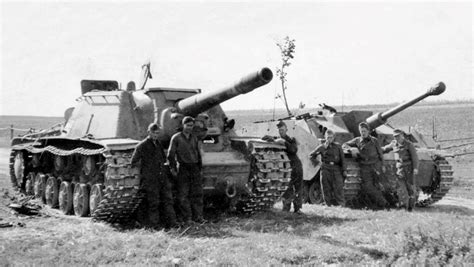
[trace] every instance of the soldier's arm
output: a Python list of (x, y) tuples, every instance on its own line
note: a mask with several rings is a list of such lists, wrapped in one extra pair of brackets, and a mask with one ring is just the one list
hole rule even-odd
[(355, 138), (351, 140), (344, 143), (343, 142), (343, 146), (356, 147), (357, 147), (357, 142), (358, 138)]
[(418, 169), (419, 165), (419, 160), (417, 155), (416, 150), (413, 144), (411, 143), (409, 143), (408, 147), (412, 162), (413, 170)]
[(387, 144), (389, 145), (384, 146), (381, 148), (383, 153), (387, 153), (393, 150), (393, 146), (391, 144)]
[(168, 150), (167, 157), (170, 169), (175, 170), (176, 170), (176, 155), (177, 143), (176, 136), (177, 135), (173, 136), (170, 142), (170, 146)]
[(131, 164), (132, 167), (137, 167), (139, 162), (141, 161), (142, 155), (142, 143), (140, 143), (135, 149), (132, 155)]
[(317, 155), (321, 154), (321, 149), (322, 145), (319, 145), (317, 148), (312, 151), (309, 155), (310, 158), (316, 157)]
[(384, 161), (382, 148), (381, 148), (376, 139), (374, 140), (377, 153), (380, 160), (382, 164), (382, 166), (384, 165)]
[(198, 153), (198, 164), (201, 169), (202, 169), (202, 156), (201, 152), (202, 148), (201, 142), (197, 141)]

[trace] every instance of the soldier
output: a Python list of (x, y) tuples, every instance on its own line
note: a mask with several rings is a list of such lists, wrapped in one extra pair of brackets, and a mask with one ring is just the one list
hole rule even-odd
[(291, 207), (291, 203), (293, 202), (294, 212), (300, 214), (302, 214), (301, 210), (302, 206), (303, 177), (302, 164), (296, 153), (298, 149), (296, 139), (292, 138), (287, 135), (287, 125), (281, 120), (277, 125), (279, 133), (281, 139), (278, 139), (275, 141), (286, 146), (286, 152), (290, 160), (290, 164), (292, 169), (291, 176), (291, 180), (289, 184), (289, 187), (282, 197), (283, 207), (283, 211), (290, 211)]
[(358, 160), (360, 164), (360, 169), (362, 180), (362, 191), (369, 196), (370, 199), (380, 208), (384, 208), (388, 205), (382, 193), (376, 186), (380, 179), (385, 167), (383, 165), (383, 152), (376, 138), (369, 135), (370, 130), (368, 124), (364, 122), (359, 124), (359, 129), (361, 136), (353, 139), (343, 144), (343, 148), (356, 147), (359, 149), (359, 156)]
[(151, 123), (148, 127), (148, 137), (139, 143), (133, 153), (131, 163), (133, 167), (140, 167), (141, 185), (141, 189), (146, 193), (144, 204), (146, 211), (147, 222), (151, 227), (158, 228), (160, 219), (159, 206), (161, 201), (163, 209), (163, 218), (165, 223), (165, 227), (176, 227), (176, 216), (173, 207), (173, 202), (171, 190), (171, 186), (165, 165), (166, 159), (163, 148), (158, 138), (162, 129), (155, 123)]
[[(172, 174), (177, 177), (177, 200), (180, 213), (183, 217), (183, 221), (186, 225), (191, 223), (191, 218), (195, 221), (200, 223), (204, 222), (203, 215), (203, 190), (201, 170), (202, 170), (202, 162), (198, 139), (193, 133), (194, 121), (193, 117), (185, 116), (182, 121), (183, 128), (182, 132), (177, 133), (172, 136), (167, 156)], [(177, 167), (177, 161), (179, 165)]]
[[(407, 204), (406, 209), (410, 212), (412, 211), (415, 203), (415, 189), (414, 176), (418, 174), (418, 168), (419, 160), (415, 149), (412, 143), (405, 139), (404, 132), (399, 129), (395, 129), (393, 135), (395, 140), (382, 148), (384, 153), (394, 150), (397, 170), (397, 193), (400, 201), (404, 198), (402, 202)], [(406, 197), (408, 194), (408, 201), (406, 201)]]
[(323, 193), (323, 198), (327, 206), (336, 205), (345, 206), (343, 187), (344, 183), (343, 176), (346, 177), (346, 169), (343, 150), (340, 144), (334, 141), (334, 132), (328, 129), (325, 134), (325, 142), (317, 147), (309, 156), (312, 159), (320, 155), (322, 163), (321, 170), (321, 185)]

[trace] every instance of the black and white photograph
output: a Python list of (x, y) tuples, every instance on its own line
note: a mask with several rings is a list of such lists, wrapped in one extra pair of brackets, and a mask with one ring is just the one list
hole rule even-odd
[(166, 0), (14, 1), (0, 0), (1, 23), (0, 120), (0, 266), (373, 266), (474, 266), (474, 25), (472, 1), (396, 1), (392, 0), (344, 1), (234, 0), (230, 1)]

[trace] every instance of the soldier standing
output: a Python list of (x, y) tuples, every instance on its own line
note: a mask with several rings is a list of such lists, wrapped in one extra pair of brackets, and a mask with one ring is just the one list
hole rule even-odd
[(323, 198), (327, 206), (336, 205), (345, 206), (343, 187), (344, 183), (343, 176), (346, 176), (346, 169), (343, 150), (340, 144), (334, 141), (334, 132), (328, 129), (325, 134), (325, 142), (317, 147), (314, 151), (309, 154), (310, 158), (314, 158), (319, 155), (321, 155), (322, 166), (321, 167), (321, 185), (323, 193)]
[(408, 202), (405, 197), (402, 202), (407, 204), (406, 209), (410, 212), (412, 211), (415, 203), (415, 187), (414, 176), (418, 174), (418, 168), (419, 160), (415, 149), (412, 143), (405, 139), (404, 132), (399, 129), (395, 129), (393, 135), (395, 140), (382, 148), (383, 152), (394, 151), (397, 171), (397, 195), (399, 196), (399, 200), (408, 195)]
[(195, 221), (200, 223), (204, 222), (203, 215), (203, 190), (201, 170), (202, 170), (202, 160), (200, 152), (199, 143), (197, 137), (193, 134), (194, 120), (191, 116), (185, 116), (182, 121), (183, 128), (182, 132), (177, 133), (172, 136), (167, 156), (172, 174), (177, 177), (177, 200), (180, 213), (183, 217), (183, 222), (187, 224), (191, 223), (191, 218)]
[(173, 201), (172, 197), (171, 186), (165, 165), (166, 159), (162, 145), (158, 140), (161, 130), (159, 125), (153, 123), (148, 126), (148, 137), (139, 143), (133, 153), (131, 163), (132, 167), (140, 167), (141, 185), (141, 189), (146, 193), (144, 204), (146, 211), (147, 222), (151, 227), (158, 228), (160, 220), (159, 206), (161, 201), (163, 208), (163, 217), (166, 227), (176, 227), (176, 216), (173, 207)]
[(384, 197), (381, 191), (376, 187), (376, 183), (378, 183), (385, 167), (383, 165), (383, 152), (376, 138), (369, 135), (370, 130), (368, 124), (364, 122), (359, 124), (359, 129), (361, 136), (353, 139), (343, 144), (343, 148), (352, 147), (357, 147), (359, 150), (359, 157), (360, 169), (362, 180), (362, 191), (368, 195), (371, 200), (380, 208), (384, 208), (387, 206), (387, 202)]
[(294, 212), (300, 214), (301, 214), (302, 203), (303, 181), (303, 173), (302, 164), (300, 160), (297, 155), (298, 148), (296, 139), (291, 137), (287, 135), (287, 125), (281, 120), (277, 125), (279, 133), (281, 139), (275, 140), (279, 143), (284, 144), (286, 148), (286, 152), (290, 160), (290, 164), (292, 169), (291, 176), (291, 180), (289, 184), (289, 188), (285, 192), (282, 197), (283, 207), (283, 211), (290, 211), (291, 207), (291, 203), (293, 202)]

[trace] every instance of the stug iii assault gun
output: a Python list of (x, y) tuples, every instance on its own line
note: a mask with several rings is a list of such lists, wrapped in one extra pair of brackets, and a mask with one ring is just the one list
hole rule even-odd
[[(382, 146), (392, 142), (394, 128), (386, 123), (388, 119), (429, 96), (439, 95), (445, 91), (445, 84), (441, 82), (431, 88), (425, 93), (413, 99), (388, 110), (375, 114), (371, 111), (355, 110), (348, 112), (338, 112), (332, 108), (326, 108), (315, 113), (308, 113), (293, 117), (283, 118), (288, 127), (288, 133), (299, 141), (298, 155), (303, 164), (305, 185), (305, 192), (310, 203), (320, 203), (322, 199), (320, 184), (319, 165), (314, 166), (308, 156), (321, 142), (324, 138), (324, 134), (327, 129), (331, 129), (335, 134), (335, 141), (341, 144), (359, 135), (358, 126), (359, 122), (367, 122), (373, 130), (371, 134), (377, 137)], [(448, 191), (453, 181), (452, 168), (446, 160), (444, 151), (437, 150), (435, 142), (425, 137), (415, 130), (411, 128), (406, 137), (415, 144), (420, 161), (419, 172), (415, 178), (420, 194), (417, 204), (421, 206), (426, 206), (442, 198)], [(348, 176), (345, 180), (344, 191), (347, 204), (351, 203), (359, 197), (361, 180), (358, 163), (356, 159), (357, 149), (350, 151), (345, 151), (346, 159), (348, 163)], [(392, 199), (392, 205), (396, 203), (397, 199), (393, 197), (396, 191), (393, 182), (396, 178), (395, 158), (393, 153), (384, 154), (386, 167), (385, 180), (382, 184), (384, 193)], [(277, 121), (267, 121), (238, 126), (238, 132), (244, 136), (249, 135), (277, 135), (276, 128)]]
[(203, 179), (205, 202), (225, 203), (227, 208), (250, 212), (270, 208), (286, 189), (290, 178), (291, 167), (283, 146), (267, 142), (257, 138), (242, 138), (237, 136), (233, 128), (235, 122), (228, 119), (219, 104), (238, 95), (247, 93), (270, 82), (273, 77), (272, 71), (266, 67), (244, 77), (230, 86), (204, 93), (199, 89), (190, 89), (157, 87), (136, 90), (133, 82), (128, 83), (126, 91), (119, 89), (117, 81), (105, 81), (85, 80), (81, 82), (82, 95), (59, 135), (44, 133), (13, 138), (10, 160), (10, 173), (13, 186), (42, 199), (52, 207), (58, 207), (64, 213), (92, 217), (110, 222), (127, 221), (141, 202), (139, 169), (130, 166), (131, 155), (138, 142), (147, 136), (147, 126), (154, 121), (163, 127), (163, 134), (160, 138), (164, 146), (168, 147), (171, 136), (179, 130), (183, 116), (193, 116), (196, 120), (196, 133), (202, 141)]

